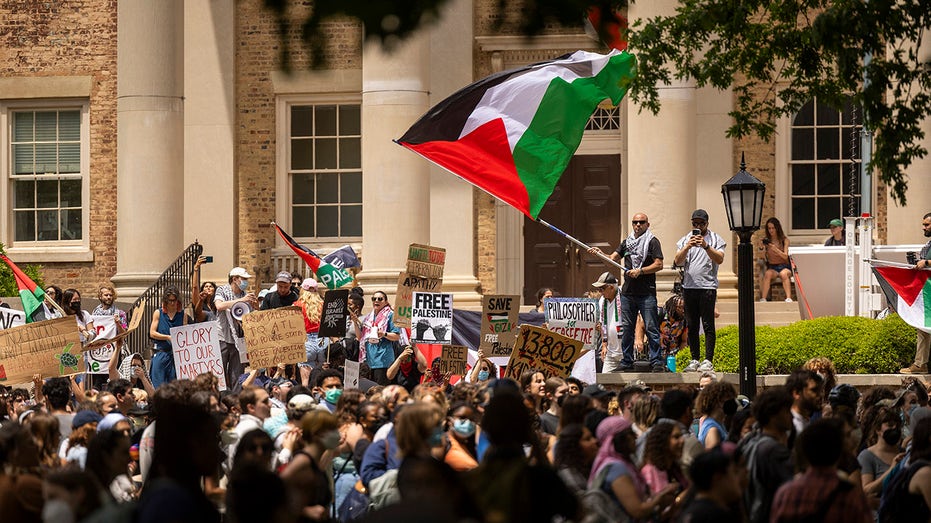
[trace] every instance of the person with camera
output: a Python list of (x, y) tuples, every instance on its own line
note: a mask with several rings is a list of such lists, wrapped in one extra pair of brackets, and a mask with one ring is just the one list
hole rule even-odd
[[(677, 242), (677, 252), (674, 259), (675, 265), (684, 267), (683, 280), (683, 295), (689, 344), (692, 358), (685, 371), (713, 371), (713, 357), (716, 339), (714, 321), (717, 290), (719, 283), (717, 275), (719, 266), (723, 263), (726, 243), (722, 237), (708, 229), (709, 214), (704, 210), (699, 208), (693, 212), (691, 217), (692, 231)], [(699, 320), (704, 328), (706, 356), (704, 360), (699, 363), (700, 354), (699, 337)]]
[[(913, 364), (906, 368), (901, 369), (899, 373), (908, 374), (928, 374), (929, 353), (931, 353), (931, 333), (917, 328), (916, 355), (915, 360)], [(922, 248), (918, 254), (917, 258), (914, 262), (916, 270), (926, 270), (931, 269), (931, 239)], [(931, 238), (931, 211), (923, 216), (922, 225), (923, 233), (925, 238)]]
[(789, 246), (789, 239), (785, 236), (781, 224), (777, 218), (771, 217), (766, 222), (766, 235), (762, 240), (759, 248), (762, 253), (763, 260), (766, 268), (761, 277), (761, 303), (768, 300), (771, 283), (777, 276), (781, 279), (787, 302), (792, 302), (791, 295), (791, 284), (790, 280), (792, 273), (788, 252)]

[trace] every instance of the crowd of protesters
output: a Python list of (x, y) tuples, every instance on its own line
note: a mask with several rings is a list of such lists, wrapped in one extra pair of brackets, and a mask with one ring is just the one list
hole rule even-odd
[[(106, 379), (98, 382), (77, 377), (34, 378), (31, 388), (3, 389), (0, 406), (0, 520), (17, 522), (404, 521), (474, 521), (479, 522), (604, 521), (771, 522), (794, 521), (928, 521), (931, 513), (931, 416), (925, 384), (910, 376), (899, 389), (877, 386), (862, 393), (848, 384), (837, 384), (830, 360), (818, 357), (787, 377), (784, 385), (765, 389), (752, 402), (711, 372), (700, 375), (699, 387), (683, 386), (655, 393), (641, 381), (616, 392), (572, 378), (548, 377), (540, 370), (527, 371), (517, 380), (499, 378), (499, 368), (482, 353), (464, 377), (444, 374), (396, 327), (386, 293), (372, 293), (372, 309), (366, 313), (363, 291), (352, 289), (346, 337), (322, 340), (316, 335), (320, 315), (316, 281), (280, 274), (262, 304), (297, 303), (307, 318), (307, 362), (264, 369), (235, 367), (229, 390), (220, 391), (213, 373), (178, 381), (167, 364), (172, 351), (163, 334), (171, 325), (210, 320), (230, 309), (214, 302), (215, 283), (194, 281), (194, 307), (181, 307), (177, 290), (166, 290), (162, 308), (151, 318), (152, 359), (116, 350)], [(66, 308), (93, 338), (76, 290), (57, 292), (71, 299)], [(251, 298), (240, 282), (249, 278), (244, 269), (231, 278), (226, 301)], [(344, 389), (344, 361), (360, 361), (360, 387)], [(114, 292), (98, 292), (103, 307), (112, 315)]]

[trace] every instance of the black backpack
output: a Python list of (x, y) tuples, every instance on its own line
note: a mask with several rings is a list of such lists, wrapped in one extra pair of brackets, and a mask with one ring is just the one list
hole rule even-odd
[(921, 514), (927, 515), (928, 511), (921, 496), (915, 496), (909, 493), (909, 485), (915, 473), (923, 467), (931, 465), (931, 462), (924, 460), (918, 460), (895, 473), (889, 480), (883, 491), (878, 516), (879, 523), (895, 523), (905, 521), (916, 521)]

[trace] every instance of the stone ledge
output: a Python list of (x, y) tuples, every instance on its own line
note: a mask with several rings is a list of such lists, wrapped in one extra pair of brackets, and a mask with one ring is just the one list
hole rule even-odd
[[(601, 373), (596, 375), (596, 382), (603, 385), (612, 390), (619, 390), (628, 384), (639, 380), (656, 390), (664, 390), (682, 385), (697, 385), (702, 373), (697, 372), (687, 373)], [(875, 386), (899, 387), (908, 375), (898, 374), (841, 374), (836, 377), (839, 384), (847, 383), (859, 389), (863, 389)], [(783, 385), (788, 375), (762, 375), (757, 377), (757, 389), (763, 389)], [(735, 373), (716, 373), (719, 379), (735, 385), (739, 384), (739, 375)], [(917, 375), (926, 381), (930, 375)]]

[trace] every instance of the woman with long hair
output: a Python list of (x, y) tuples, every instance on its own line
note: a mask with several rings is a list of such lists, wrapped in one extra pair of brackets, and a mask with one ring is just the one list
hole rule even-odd
[(302, 281), (299, 300), (296, 302), (303, 312), (306, 336), (305, 349), (306, 361), (314, 368), (320, 368), (326, 360), (329, 338), (319, 338), (320, 319), (322, 315), (323, 301), (319, 294), (317, 281), (311, 278), (307, 278)]
[(207, 262), (207, 256), (200, 256), (195, 263), (191, 279), (191, 286), (192, 308), (195, 321), (201, 322), (206, 321), (213, 321), (217, 319), (217, 310), (214, 302), (215, 294), (217, 287), (215, 283), (211, 281), (200, 283), (200, 267)]
[(860, 464), (862, 486), (868, 500), (873, 508), (878, 508), (878, 500), (882, 491), (883, 483), (901, 457), (902, 423), (898, 413), (895, 409), (889, 407), (877, 405), (870, 409), (865, 418), (870, 421), (863, 433), (868, 447), (858, 454), (858, 460)]
[(685, 437), (681, 428), (678, 423), (664, 422), (655, 425), (647, 435), (644, 453), (644, 463), (641, 472), (652, 494), (658, 493), (671, 484), (676, 484), (680, 490), (688, 489), (689, 483), (679, 464), (684, 446)]
[(545, 386), (546, 382), (545, 375), (537, 369), (529, 369), (522, 372), (520, 376), (519, 382), (522, 392), (532, 398), (534, 403), (534, 411), (539, 415), (543, 410), (543, 401), (546, 395)]
[(444, 458), (445, 462), (458, 472), (474, 469), (478, 466), (477, 455), (478, 414), (471, 403), (457, 402), (448, 409), (448, 422), (449, 426), (447, 450)]
[(791, 302), (791, 284), (790, 279), (792, 275), (791, 266), (788, 253), (789, 247), (789, 240), (785, 235), (780, 222), (776, 217), (771, 217), (766, 222), (766, 232), (759, 248), (762, 252), (762, 256), (766, 269), (761, 278), (761, 301), (767, 301), (772, 280), (778, 276), (781, 280), (786, 297), (785, 302)]
[(85, 343), (97, 337), (91, 315), (87, 311), (82, 309), (81, 295), (79, 291), (70, 287), (62, 293), (61, 303), (67, 316), (74, 316), (80, 333), (81, 342)]
[(62, 465), (62, 460), (59, 456), (59, 452), (61, 437), (61, 433), (59, 429), (59, 419), (50, 414), (42, 412), (38, 412), (30, 417), (27, 425), (26, 425), (38, 450), (37, 454), (40, 466), (44, 469), (59, 469)]
[(46, 319), (53, 319), (62, 317), (63, 315), (61, 310), (68, 307), (62, 305), (63, 292), (61, 288), (55, 285), (49, 285), (45, 290), (46, 296), (53, 302), (60, 307), (57, 307), (43, 300), (42, 304)]
[(153, 388), (157, 388), (164, 383), (177, 379), (170, 334), (170, 328), (187, 325), (187, 319), (183, 311), (179, 291), (173, 287), (168, 287), (162, 297), (162, 305), (160, 309), (154, 310), (149, 335), (154, 342), (153, 355), (151, 361), (150, 377)]
[(544, 303), (545, 299), (554, 295), (554, 291), (550, 288), (544, 287), (538, 290), (536, 297), (537, 297), (536, 310), (537, 312), (542, 314), (545, 312)]
[(486, 357), (482, 348), (479, 347), (476, 362), (469, 374), (469, 382), (483, 384), (490, 380), (498, 377), (498, 371), (497, 366)]
[(713, 382), (705, 387), (699, 394), (696, 400), (696, 407), (700, 415), (699, 424), (698, 440), (702, 443), (705, 449), (709, 450), (714, 448), (727, 439), (728, 433), (724, 425), (725, 420), (724, 403), (728, 401), (734, 401), (737, 395), (733, 386), (725, 382)]
[(578, 495), (585, 491), (593, 463), (599, 448), (597, 439), (585, 426), (579, 423), (572, 423), (562, 428), (557, 439), (554, 449), (554, 465), (560, 476), (569, 488)]
[[(386, 293), (382, 291), (375, 291), (371, 297), (373, 308), (371, 312), (363, 317), (359, 323), (355, 324), (356, 334), (361, 343), (359, 361), (367, 361), (373, 375), (373, 379), (377, 384), (385, 386), (389, 384), (387, 373), (388, 369), (395, 360), (394, 343), (400, 340), (400, 329), (394, 324), (393, 319), (394, 314)], [(360, 353), (364, 347), (364, 355)]]
[(294, 456), (280, 475), (288, 487), (295, 508), (300, 511), (302, 521), (329, 521), (329, 508), (334, 496), (327, 471), (331, 464), (333, 457), (339, 453), (338, 449), (344, 442), (339, 430), (339, 420), (334, 414), (320, 410), (311, 410), (301, 419), (303, 447), (295, 452)]

